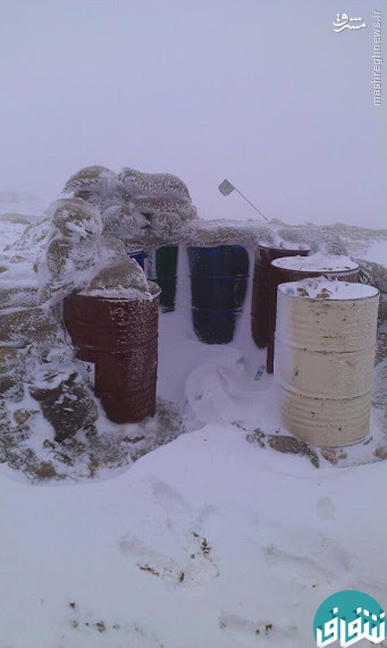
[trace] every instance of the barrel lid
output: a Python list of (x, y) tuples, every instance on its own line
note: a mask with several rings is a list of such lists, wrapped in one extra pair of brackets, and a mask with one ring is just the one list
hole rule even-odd
[(271, 262), (272, 267), (300, 272), (320, 272), (324, 273), (333, 272), (347, 272), (356, 270), (360, 267), (358, 264), (348, 257), (340, 255), (341, 256), (330, 256), (320, 253), (313, 254), (315, 255), (305, 257), (300, 255), (280, 258)]
[(375, 297), (380, 293), (377, 289), (369, 285), (358, 283), (353, 283), (323, 278), (317, 278), (313, 279), (309, 278), (300, 281), (283, 283), (278, 286), (278, 290), (287, 296), (298, 298), (333, 300), (355, 300)]

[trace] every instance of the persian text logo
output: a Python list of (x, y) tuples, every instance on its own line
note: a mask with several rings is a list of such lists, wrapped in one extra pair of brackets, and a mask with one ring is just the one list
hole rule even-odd
[(348, 18), (348, 15), (344, 13), (340, 16), (338, 13), (336, 16), (336, 21), (338, 22), (333, 22), (334, 27), (334, 31), (337, 33), (342, 32), (344, 29), (357, 30), (367, 26), (366, 23), (352, 25), (351, 23), (358, 23), (362, 21), (362, 18)]
[(341, 648), (346, 648), (353, 645), (362, 639), (367, 639), (375, 645), (387, 638), (385, 613), (377, 601), (367, 594), (354, 590), (344, 590), (329, 597), (321, 604), (316, 613), (313, 628), (317, 647), (322, 648), (338, 641)]

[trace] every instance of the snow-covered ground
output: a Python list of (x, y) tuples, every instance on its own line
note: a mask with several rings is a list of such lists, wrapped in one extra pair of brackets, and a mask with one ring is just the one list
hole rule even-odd
[[(373, 407), (371, 436), (365, 442), (349, 448), (336, 466), (318, 452), (318, 468), (306, 457), (284, 454), (262, 444), (261, 432), (276, 434), (281, 428), (274, 378), (264, 374), (260, 380), (253, 380), (266, 355), (252, 344), (248, 309), (243, 313), (234, 342), (228, 346), (204, 345), (196, 339), (189, 317), (186, 258), (180, 257), (177, 312), (160, 315), (159, 395), (164, 402), (173, 401), (184, 410), (185, 434), (127, 466), (101, 472), (99, 478), (34, 484), (5, 465), (0, 466), (0, 507), (3, 523), (0, 544), (0, 648), (252, 648), (259, 645), (271, 648), (309, 648), (315, 645), (312, 628), (315, 612), (324, 599), (340, 589), (358, 589), (372, 595), (385, 609), (387, 605), (387, 577), (385, 567), (385, 549), (387, 541), (386, 462), (374, 460), (373, 450), (383, 436), (384, 411)], [(351, 237), (345, 237), (357, 256), (385, 262), (386, 237), (365, 229), (360, 252)], [(1, 220), (2, 247), (19, 236), (25, 226), (7, 217)], [(111, 435), (134, 431), (135, 426), (105, 425)], [(24, 205), (19, 214), (37, 213)], [(49, 438), (49, 428), (35, 432)]]

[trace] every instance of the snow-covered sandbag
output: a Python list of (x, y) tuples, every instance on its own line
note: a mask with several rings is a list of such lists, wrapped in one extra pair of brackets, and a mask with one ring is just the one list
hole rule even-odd
[(163, 238), (157, 232), (150, 228), (143, 228), (141, 232), (135, 235), (126, 236), (121, 239), (125, 244), (127, 246), (133, 249), (133, 245), (139, 248), (149, 248), (156, 247), (163, 244), (165, 242)]
[(24, 386), (22, 378), (22, 373), (24, 365), (24, 360), (23, 353), (16, 349), (3, 347), (0, 347), (0, 399), (6, 398), (14, 402), (17, 402), (23, 399), (24, 393)]
[(64, 345), (65, 342), (63, 330), (54, 316), (49, 310), (40, 307), (32, 308), (7, 309), (0, 312), (0, 345), (21, 348), (31, 344), (44, 348)]
[(138, 212), (131, 210), (129, 206), (125, 204), (121, 204), (111, 206), (102, 213), (103, 231), (105, 233), (120, 237), (140, 234), (143, 228), (149, 226), (149, 222), (145, 216)]
[(53, 227), (52, 237), (60, 235), (64, 238), (77, 240), (85, 238), (89, 236), (99, 236), (102, 232), (102, 219), (97, 209), (81, 198), (68, 198), (54, 201), (48, 211), (48, 215), (51, 220)]
[(240, 245), (248, 247), (255, 247), (262, 240), (269, 243), (274, 243), (273, 233), (270, 226), (261, 225), (255, 222), (243, 222), (235, 220), (222, 219), (210, 220), (196, 219), (187, 224), (183, 232), (183, 239), (186, 244), (192, 246), (208, 247), (224, 245)]
[(167, 213), (177, 215), (183, 220), (189, 220), (197, 217), (197, 213), (196, 208), (189, 202), (169, 197), (151, 197), (147, 198), (134, 198), (128, 203), (134, 210), (142, 213), (151, 215), (161, 213)]
[(184, 224), (179, 216), (175, 214), (165, 213), (161, 212), (153, 215), (150, 218), (151, 228), (157, 232), (163, 240), (169, 243), (176, 243), (183, 239), (183, 226)]
[(51, 234), (52, 230), (51, 220), (46, 218), (37, 223), (27, 226), (21, 236), (13, 243), (4, 248), (3, 256), (12, 263), (15, 264), (27, 261), (32, 265), (39, 263)]
[(71, 292), (85, 286), (91, 279), (97, 256), (97, 243), (102, 231), (102, 221), (99, 212), (90, 204), (79, 198), (56, 200), (49, 208), (48, 213), (51, 218), (51, 233), (45, 255), (38, 267), (39, 303), (49, 302), (53, 304), (58, 302)]
[(64, 186), (63, 193), (68, 193), (72, 192), (77, 196), (85, 197), (93, 194), (102, 197), (104, 197), (117, 191), (119, 183), (118, 179), (115, 173), (106, 167), (97, 165), (87, 167), (83, 168), (71, 176)]
[(191, 202), (191, 198), (187, 187), (181, 179), (174, 175), (167, 173), (147, 173), (141, 172), (135, 169), (124, 167), (117, 178), (123, 183), (128, 194), (135, 198), (145, 197), (158, 198), (162, 197), (175, 198)]
[(142, 299), (151, 298), (149, 286), (144, 273), (138, 263), (129, 257), (124, 260), (111, 266), (105, 266), (96, 274), (82, 293), (92, 296), (111, 298)]
[(327, 255), (348, 255), (346, 244), (337, 236), (330, 232), (323, 231), (322, 229), (315, 226), (307, 226), (278, 227), (277, 232), (277, 236), (281, 241), (302, 244), (307, 244), (311, 249), (311, 254), (320, 250)]

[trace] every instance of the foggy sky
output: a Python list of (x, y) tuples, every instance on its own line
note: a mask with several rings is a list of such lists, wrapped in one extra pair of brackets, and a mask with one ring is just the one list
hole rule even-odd
[[(382, 10), (382, 36), (386, 41), (387, 4), (361, 0), (0, 0), (0, 73), (2, 96), (0, 103), (0, 192), (10, 190), (32, 191), (55, 199), (69, 176), (83, 166), (100, 163), (118, 172), (124, 165), (150, 172), (177, 173), (187, 184), (202, 218), (260, 218), (235, 192), (225, 199), (217, 190), (219, 183), (226, 177), (270, 217), (294, 222), (342, 222), (373, 227), (386, 227), (384, 191), (386, 171), (386, 98), (380, 107), (373, 106), (373, 9)], [(335, 33), (332, 24), (338, 12), (365, 20), (367, 28)]]

